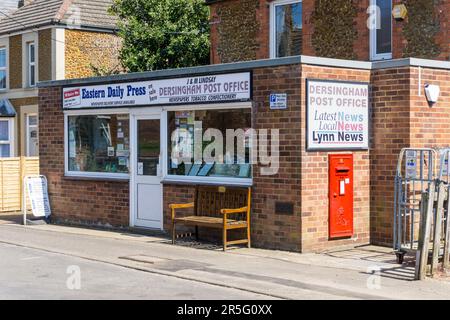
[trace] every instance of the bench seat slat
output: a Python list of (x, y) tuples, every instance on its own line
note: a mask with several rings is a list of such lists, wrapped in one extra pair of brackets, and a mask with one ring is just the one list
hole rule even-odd
[[(188, 216), (182, 217), (175, 218), (175, 222), (181, 222), (185, 224), (191, 224), (195, 225), (222, 228), (223, 226), (223, 218), (208, 216)], [(238, 228), (243, 228), (247, 227), (247, 222), (243, 221), (228, 219), (227, 222), (227, 229)]]

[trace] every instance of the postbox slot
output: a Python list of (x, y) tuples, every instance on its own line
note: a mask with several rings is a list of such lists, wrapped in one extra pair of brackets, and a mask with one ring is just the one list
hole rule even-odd
[(339, 173), (346, 173), (350, 171), (350, 168), (346, 167), (336, 167), (336, 172)]

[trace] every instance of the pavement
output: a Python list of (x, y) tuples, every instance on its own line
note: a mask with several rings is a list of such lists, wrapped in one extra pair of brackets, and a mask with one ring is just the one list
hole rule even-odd
[[(47, 299), (65, 299), (90, 298), (111, 299), (120, 298), (141, 299), (232, 299), (450, 299), (450, 282), (445, 278), (413, 281), (414, 268), (411, 264), (397, 265), (391, 249), (373, 246), (366, 246), (317, 254), (242, 248), (235, 248), (223, 253), (218, 246), (202, 243), (180, 241), (177, 245), (171, 245), (170, 240), (163, 237), (51, 225), (25, 226), (14, 224), (0, 224), (0, 293), (0, 298), (30, 298), (38, 296)], [(68, 292), (66, 284), (68, 275), (64, 272), (68, 266), (78, 266), (81, 274), (82, 290)]]
[(0, 225), (5, 224), (21, 224), (23, 220), (23, 216), (21, 213), (15, 212), (11, 212), (13, 213), (1, 213), (0, 216)]

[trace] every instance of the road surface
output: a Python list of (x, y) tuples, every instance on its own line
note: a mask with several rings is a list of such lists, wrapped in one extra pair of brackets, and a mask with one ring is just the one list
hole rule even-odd
[(398, 265), (391, 249), (370, 246), (319, 254), (308, 253), (304, 254), (259, 249), (233, 248), (224, 253), (218, 246), (184, 243), (172, 245), (169, 239), (164, 237), (64, 227), (51, 225), (39, 226), (24, 226), (0, 223), (0, 299), (212, 299), (216, 300), (235, 299), (450, 299), (450, 282), (446, 279), (428, 279), (424, 281), (413, 281), (414, 267), (408, 264)]

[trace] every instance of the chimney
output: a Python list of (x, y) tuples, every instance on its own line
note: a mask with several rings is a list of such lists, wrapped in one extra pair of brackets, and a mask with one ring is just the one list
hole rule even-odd
[(18, 8), (20, 8), (27, 5), (31, 4), (34, 0), (19, 0), (18, 4)]

